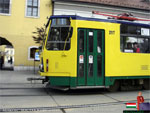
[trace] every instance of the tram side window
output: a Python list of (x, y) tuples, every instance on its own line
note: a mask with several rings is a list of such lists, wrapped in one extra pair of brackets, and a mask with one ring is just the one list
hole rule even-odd
[(102, 33), (99, 29), (97, 32), (97, 52), (100, 53), (102, 52)]
[(140, 31), (141, 27), (134, 26), (123, 24), (121, 26), (121, 33), (124, 34), (132, 34), (137, 35), (141, 33), (141, 29)]
[(84, 32), (85, 31), (81, 30), (79, 32), (79, 48), (80, 52), (84, 52), (84, 39), (85, 35), (84, 37)]
[(62, 50), (68, 50), (70, 49), (71, 39), (70, 40), (72, 33), (72, 31), (73, 29), (69, 27), (51, 27), (51, 28), (48, 38), (47, 42), (46, 47), (48, 50), (53, 50), (57, 51)]
[(89, 34), (89, 52), (93, 52), (93, 37), (94, 39), (93, 35), (93, 31), (90, 31)]
[(122, 25), (121, 28), (121, 32), (120, 47), (121, 51), (127, 53), (150, 53), (150, 29), (148, 28), (143, 28), (138, 26), (134, 26)]
[(143, 38), (131, 37), (127, 37), (123, 36), (122, 38), (121, 36), (121, 50), (122, 52), (133, 53), (150, 53), (150, 39), (148, 38)]

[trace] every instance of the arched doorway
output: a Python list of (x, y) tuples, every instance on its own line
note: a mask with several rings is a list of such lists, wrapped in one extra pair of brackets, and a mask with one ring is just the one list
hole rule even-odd
[(14, 48), (11, 42), (6, 39), (7, 38), (0, 37), (0, 70), (13, 70), (14, 68)]

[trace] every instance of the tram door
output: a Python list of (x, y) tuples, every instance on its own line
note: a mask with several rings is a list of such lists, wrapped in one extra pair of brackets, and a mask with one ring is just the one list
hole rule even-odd
[(104, 85), (104, 30), (92, 29), (78, 29), (78, 57), (77, 78), (77, 85), (80, 86), (95, 86)]

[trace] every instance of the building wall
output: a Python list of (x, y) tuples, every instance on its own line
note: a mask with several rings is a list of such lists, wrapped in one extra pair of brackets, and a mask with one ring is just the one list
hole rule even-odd
[(1, 14), (0, 15), (0, 37), (6, 38), (7, 40), (11, 42), (13, 46), (15, 51), (14, 58), (14, 64), (15, 68), (19, 67), (19, 69), (21, 69), (20, 67), (33, 66), (34, 62), (28, 58), (29, 48), (29, 47), (34, 46), (40, 46), (34, 42), (32, 37), (33, 33), (32, 32), (36, 31), (36, 27), (41, 27), (45, 25), (47, 21), (47, 16), (49, 17), (52, 13), (52, 4), (50, 0), (40, 0), (40, 7), (39, 17), (36, 18), (32, 17), (26, 17), (26, 0), (11, 0), (11, 8), (10, 13), (9, 15)]

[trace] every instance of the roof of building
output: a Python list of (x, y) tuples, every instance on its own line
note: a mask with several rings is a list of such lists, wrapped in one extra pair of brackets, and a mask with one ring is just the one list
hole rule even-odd
[[(118, 6), (132, 8), (142, 9), (146, 10), (150, 10), (150, 0), (61, 0), (60, 1), (73, 2), (81, 2), (86, 3), (101, 4), (107, 5)], [(53, 0), (55, 1), (59, 1), (59, 0)]]

